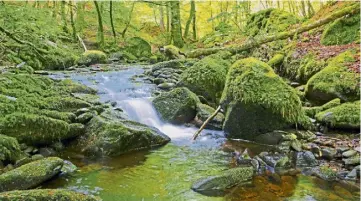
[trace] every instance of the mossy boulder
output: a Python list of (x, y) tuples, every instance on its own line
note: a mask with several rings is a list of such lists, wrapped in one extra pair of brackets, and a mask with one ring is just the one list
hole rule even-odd
[(231, 55), (229, 52), (222, 52), (217, 54), (209, 56), (201, 60), (196, 63), (191, 67), (187, 68), (181, 75), (179, 86), (183, 86), (188, 88), (193, 92), (204, 97), (208, 102), (214, 105), (218, 105), (225, 83), (227, 73), (228, 69), (231, 64), (225, 59)]
[(351, 101), (358, 100), (360, 96), (359, 74), (353, 72), (348, 69), (347, 65), (351, 64), (355, 61), (355, 57), (359, 54), (355, 52), (357, 51), (349, 50), (333, 58), (328, 62), (328, 66), (323, 69), (310, 78), (307, 83), (305, 91), (307, 99), (317, 104), (323, 104), (328, 102), (336, 98), (338, 98), (344, 101)]
[(239, 167), (231, 169), (225, 171), (219, 175), (202, 178), (197, 181), (192, 185), (191, 189), (197, 192), (208, 195), (215, 195), (223, 193), (228, 189), (241, 183), (250, 180), (252, 178), (254, 171), (253, 167), (249, 166), (245, 166), (243, 167)]
[(228, 137), (233, 138), (238, 138), (250, 140), (254, 140), (258, 135), (270, 132), (274, 130), (279, 130), (297, 124), (307, 127), (310, 123), (308, 119), (305, 115), (302, 109), (301, 102), (295, 90), (282, 80), (273, 70), (269, 65), (254, 58), (249, 58), (240, 60), (233, 64), (228, 73), (225, 88), (222, 95), (221, 104), (225, 111), (225, 119), (223, 128)]
[(19, 142), (33, 145), (37, 145), (50, 144), (58, 141), (76, 137), (82, 133), (84, 126), (77, 124), (69, 124), (64, 121), (51, 118), (46, 116), (33, 114), (24, 113), (20, 113), (16, 112), (11, 114), (6, 115), (0, 119), (0, 132), (6, 135), (16, 138)]
[(318, 113), (323, 111), (340, 105), (341, 104), (341, 100), (338, 98), (336, 98), (325, 104), (321, 106), (311, 107), (304, 107), (305, 114), (310, 117), (313, 118)]
[(13, 162), (13, 163), (17, 160), (18, 160), (21, 154), (21, 152), (20, 147), (18, 142), (15, 138), (3, 135), (0, 134), (0, 161), (6, 161)]
[(55, 157), (46, 158), (32, 162), (26, 164), (14, 169), (0, 175), (0, 192), (15, 190), (24, 190), (35, 187), (44, 182), (50, 179), (59, 173), (61, 169), (63, 164), (63, 160), (59, 158)]
[(185, 58), (184, 55), (182, 55), (179, 49), (175, 46), (171, 45), (168, 45), (163, 47), (163, 51), (165, 56), (168, 60), (179, 59), (183, 59)]
[(162, 119), (167, 122), (178, 124), (187, 123), (193, 120), (196, 115), (196, 111), (197, 105), (200, 102), (198, 98), (195, 94), (185, 87), (176, 88), (168, 92), (163, 93), (158, 96), (153, 100), (153, 104), (155, 108), (159, 113), (161, 118)]
[(360, 14), (358, 11), (358, 13), (340, 18), (336, 20), (331, 24), (326, 27), (322, 34), (321, 39), (321, 44), (326, 45), (337, 45), (346, 44), (354, 42), (360, 42)]
[(12, 191), (0, 193), (0, 200), (5, 201), (59, 201), (99, 201), (102, 199), (89, 195), (87, 195), (80, 193), (68, 190), (62, 189), (36, 189), (32, 190), (22, 190)]
[(107, 56), (104, 52), (97, 50), (88, 50), (84, 52), (77, 62), (79, 66), (80, 65), (84, 65), (89, 66), (94, 64), (98, 64), (107, 63)]
[(286, 31), (290, 26), (299, 22), (299, 19), (294, 15), (290, 13), (278, 9), (274, 9), (272, 8), (270, 9), (262, 10), (253, 14), (248, 17), (245, 30), (247, 30), (247, 35), (252, 36), (260, 35), (279, 32)]
[(169, 142), (170, 138), (162, 133), (157, 129), (126, 119), (122, 112), (113, 110), (107, 110), (100, 115), (94, 117), (88, 122), (86, 130), (86, 135), (79, 140), (80, 145), (85, 153), (92, 156), (114, 156), (133, 151), (150, 148), (163, 145)]
[[(195, 120), (196, 120), (196, 124), (199, 128), (215, 111), (215, 109), (205, 104), (203, 104), (199, 103), (198, 105), (197, 103), (197, 112)], [(222, 130), (223, 120), (224, 120), (224, 116), (222, 113), (218, 113), (206, 126), (205, 128), (209, 129), (218, 130)]]
[(360, 128), (360, 101), (354, 101), (356, 102), (352, 102), (344, 103), (336, 107), (331, 108), (324, 111), (320, 112), (315, 115), (316, 120), (323, 123), (327, 125), (331, 128), (340, 129), (355, 129), (359, 130)]
[(280, 53), (276, 54), (266, 63), (274, 69), (277, 68), (282, 65), (285, 55)]
[(139, 37), (132, 37), (126, 41), (126, 48), (125, 46), (126, 51), (138, 58), (145, 57), (149, 57), (151, 54), (151, 47), (149, 43), (143, 39)]

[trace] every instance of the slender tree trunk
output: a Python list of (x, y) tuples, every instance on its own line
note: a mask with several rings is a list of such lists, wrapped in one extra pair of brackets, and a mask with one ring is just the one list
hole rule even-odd
[(180, 4), (179, 0), (175, 0), (177, 1), (170, 1), (171, 9), (171, 15), (172, 13), (171, 22), (171, 38), (173, 42), (174, 45), (180, 48), (183, 47), (184, 43), (182, 36), (181, 23), (180, 8)]
[(96, 8), (98, 19), (98, 42), (101, 47), (104, 45), (104, 35), (103, 26), (102, 17), (99, 5), (97, 1), (94, 1), (95, 6)]
[(84, 12), (85, 8), (85, 2), (78, 2), (77, 5), (76, 10), (77, 8), (76, 12), (77, 16), (76, 14), (76, 23), (77, 31), (81, 34), (85, 26)]
[(64, 32), (69, 33), (68, 27), (67, 26), (67, 22), (65, 10), (66, 8), (65, 9), (66, 2), (63, 0), (61, 2), (61, 16), (62, 24), (62, 28)]
[(311, 18), (315, 13), (315, 11), (313, 7), (311, 2), (310, 1), (310, 0), (307, 1), (308, 9), (308, 17)]
[(195, 17), (195, 5), (194, 0), (191, 0), (190, 4), (191, 2), (191, 5), (190, 12), (188, 20), (187, 20), (184, 32), (184, 38), (187, 38), (188, 36), (189, 30), (191, 23), (192, 22), (194, 17)]
[(57, 18), (57, 1), (53, 0), (53, 6), (52, 13), (53, 11), (52, 16), (53, 18)]
[(110, 21), (113, 35), (115, 44), (116, 42), (116, 34), (113, 21), (113, 1), (110, 1), (110, 13), (109, 11), (110, 15)]
[(197, 12), (195, 7), (195, 3), (196, 2), (192, 1), (194, 5), (194, 13), (192, 25), (193, 36), (193, 40), (196, 40), (197, 38), (196, 22), (196, 12)]
[(164, 21), (164, 10), (162, 5), (160, 6), (159, 7), (159, 13), (160, 17), (159, 22), (161, 31), (164, 31), (165, 30)]
[(134, 11), (135, 2), (133, 2), (132, 5), (131, 10), (129, 15), (128, 20), (124, 29), (123, 30), (121, 36), (122, 34), (122, 38), (125, 38), (125, 35), (130, 24), (132, 17), (133, 9)]
[(167, 1), (166, 6), (166, 24), (167, 22), (166, 27), (167, 32), (171, 31), (170, 30), (170, 25), (171, 27), (170, 22), (170, 17), (171, 19), (170, 14), (171, 14), (170, 11), (170, 2)]
[(77, 36), (76, 29), (75, 25), (74, 18), (73, 4), (71, 0), (69, 2), (71, 22), (72, 32), (74, 42), (75, 41), (77, 40)]
[(209, 1), (210, 13), (210, 17), (212, 20), (212, 30), (216, 29), (215, 28), (214, 25), (213, 14), (212, 5), (212, 1)]
[(299, 28), (288, 31), (277, 33), (273, 35), (264, 36), (260, 38), (256, 39), (248, 40), (243, 44), (239, 46), (235, 47), (222, 47), (218, 48), (200, 49), (195, 50), (187, 53), (187, 57), (196, 58), (200, 56), (204, 56), (208, 55), (213, 54), (221, 50), (225, 50), (229, 51), (234, 54), (247, 50), (261, 46), (263, 44), (279, 40), (283, 40), (313, 29), (324, 25), (347, 15), (360, 13), (359, 4), (354, 4), (343, 9), (339, 11), (334, 12), (330, 15), (313, 23), (304, 25), (299, 27)]
[(305, 0), (301, 0), (300, 2), (301, 4), (300, 8), (301, 6), (301, 10), (303, 17), (307, 17), (306, 10)]

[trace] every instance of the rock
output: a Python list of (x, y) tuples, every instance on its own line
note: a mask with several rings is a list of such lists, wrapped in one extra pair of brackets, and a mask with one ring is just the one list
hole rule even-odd
[(95, 64), (107, 63), (107, 56), (104, 52), (97, 50), (88, 50), (83, 53), (83, 55), (77, 60), (78, 65), (84, 65), (89, 66)]
[(219, 53), (212, 55), (206, 57), (196, 63), (191, 67), (186, 69), (182, 74), (178, 85), (186, 87), (196, 94), (204, 97), (213, 106), (217, 106), (223, 90), (225, 85), (226, 77), (228, 69), (231, 64), (225, 59), (230, 56), (230, 52), (219, 52)]
[(322, 155), (321, 148), (319, 146), (315, 145), (312, 146), (310, 151), (317, 157), (323, 156)]
[(1, 193), (0, 194), (0, 200), (5, 201), (11, 201), (24, 200), (26, 198), (27, 201), (33, 200), (40, 201), (58, 201), (62, 200), (71, 201), (99, 201), (102, 199), (89, 195), (87, 195), (68, 190), (62, 189), (35, 189), (33, 190), (12, 191)]
[[(197, 109), (196, 120), (198, 120), (200, 121), (196, 121), (196, 126), (200, 127), (215, 111), (215, 109), (207, 105), (199, 103), (198, 105), (197, 103)], [(218, 113), (206, 126), (205, 128), (209, 129), (218, 130), (222, 130), (222, 124), (224, 119), (224, 115), (222, 113)]]
[(174, 88), (175, 84), (173, 83), (162, 83), (158, 85), (157, 86), (157, 87), (164, 90), (168, 90), (172, 88)]
[(333, 148), (325, 147), (327, 148), (323, 148), (321, 151), (322, 153), (322, 157), (328, 160), (332, 160), (336, 155), (337, 154), (337, 150)]
[(163, 47), (163, 51), (165, 55), (168, 60), (179, 59), (183, 59), (185, 58), (184, 55), (180, 54), (181, 53), (179, 49), (176, 47), (172, 45), (168, 45)]
[(9, 171), (0, 175), (0, 192), (15, 190), (23, 190), (36, 187), (43, 182), (46, 181), (59, 173), (61, 169), (63, 164), (63, 160), (59, 158), (55, 157), (46, 158), (29, 163), (15, 169)]
[(341, 105), (324, 111), (316, 114), (316, 120), (326, 125), (331, 128), (344, 129), (355, 129), (359, 130), (360, 126), (360, 101), (356, 101), (354, 102), (350, 102), (341, 104)]
[(44, 156), (40, 154), (36, 154), (31, 157), (32, 161), (34, 161), (39, 160), (44, 158)]
[(40, 154), (45, 157), (54, 156), (57, 154), (55, 150), (53, 148), (49, 147), (44, 147), (39, 149), (39, 154)]
[(337, 172), (326, 165), (324, 165), (322, 166), (313, 168), (312, 171), (312, 175), (315, 176), (316, 176), (326, 181), (332, 181), (336, 180), (337, 174)]
[(163, 145), (169, 142), (170, 138), (157, 129), (126, 119), (124, 114), (118, 111), (113, 111), (108, 109), (99, 116), (93, 117), (87, 125), (86, 134), (79, 141), (79, 147), (83, 147), (83, 152), (92, 156), (115, 156), (132, 151), (150, 148)]
[(313, 167), (318, 166), (318, 162), (312, 152), (308, 151), (304, 151), (306, 152), (298, 152), (294, 153), (293, 163), (295, 164), (296, 168), (307, 167)]
[(228, 138), (237, 138), (249, 140), (254, 140), (258, 135), (289, 127), (294, 124), (299, 124), (304, 127), (308, 127), (312, 124), (304, 114), (302, 109), (301, 102), (294, 89), (285, 83), (280, 77), (276, 75), (271, 67), (264, 63), (254, 58), (249, 58), (240, 60), (233, 64), (228, 73), (227, 78), (226, 85), (221, 98), (221, 104), (225, 109), (225, 119), (223, 128)]
[(307, 83), (305, 92), (307, 99), (314, 102), (319, 104), (323, 104), (336, 98), (340, 98), (342, 102), (354, 101), (359, 100), (360, 94), (360, 86), (357, 84), (359, 79), (359, 75), (349, 70), (347, 66), (351, 62), (356, 62), (355, 59), (356, 53), (352, 51), (346, 51), (332, 59), (328, 62), (328, 66), (323, 69), (310, 78)]
[(309, 131), (303, 131), (299, 130), (295, 132), (295, 136), (296, 135), (298, 140), (305, 140), (309, 142), (313, 141), (313, 140), (317, 139), (317, 137), (313, 132)]
[(15, 138), (3, 135), (0, 134), (0, 161), (7, 161), (14, 162), (19, 159), (21, 152), (20, 146), (18, 142)]
[(302, 151), (302, 144), (296, 139), (295, 139), (291, 141), (291, 146), (294, 150), (298, 152)]
[(145, 40), (143, 38), (137, 37), (133, 37), (126, 40), (125, 50), (133, 55), (138, 58), (144, 57), (148, 58), (151, 54), (151, 47), (149, 43)]
[(76, 118), (76, 121), (79, 123), (85, 124), (89, 122), (95, 115), (94, 112), (88, 112), (84, 113), (80, 115)]
[(57, 142), (53, 143), (50, 147), (54, 149), (56, 151), (60, 151), (64, 150), (65, 147), (63, 143), (61, 142)]
[(290, 163), (290, 161), (287, 155), (283, 154), (273, 153), (263, 152), (258, 155), (268, 166), (269, 166), (273, 168), (284, 168), (289, 167)]
[(159, 113), (162, 119), (166, 121), (171, 123), (178, 124), (187, 123), (193, 120), (196, 115), (196, 110), (199, 100), (197, 96), (186, 88), (182, 87), (183, 88), (178, 88), (174, 89), (169, 92), (163, 93), (155, 98), (153, 101), (153, 104), (155, 108)]
[(337, 147), (336, 149), (338, 153), (342, 153), (347, 151), (351, 149), (350, 148), (346, 146), (339, 146), (341, 147)]
[(163, 78), (155, 78), (153, 81), (154, 83), (158, 85), (164, 83), (165, 81), (165, 79)]
[(342, 157), (349, 158), (355, 156), (358, 152), (354, 150), (350, 150), (346, 151), (342, 153)]
[(76, 166), (72, 163), (70, 161), (64, 160), (64, 163), (61, 169), (61, 175), (68, 175), (73, 173), (78, 170), (77, 166)]
[(305, 110), (306, 115), (312, 118), (318, 113), (340, 105), (341, 103), (341, 99), (340, 101), (339, 97), (328, 102), (321, 106), (311, 107), (304, 107), (304, 112)]
[(79, 109), (75, 112), (76, 117), (77, 116), (78, 116), (85, 113), (90, 111), (90, 109), (88, 108), (81, 108)]
[(360, 165), (356, 166), (356, 167), (352, 169), (352, 171), (347, 174), (346, 179), (349, 180), (357, 180), (358, 177), (359, 179), (360, 173)]
[(250, 166), (246, 167), (239, 167), (227, 170), (219, 175), (202, 178), (197, 181), (192, 185), (191, 189), (197, 192), (204, 194), (217, 194), (226, 190), (242, 182), (243, 182), (247, 181), (251, 179), (253, 175), (253, 167)]
[(350, 158), (344, 159), (342, 160), (344, 161), (345, 165), (359, 165), (360, 163), (360, 155), (357, 155)]

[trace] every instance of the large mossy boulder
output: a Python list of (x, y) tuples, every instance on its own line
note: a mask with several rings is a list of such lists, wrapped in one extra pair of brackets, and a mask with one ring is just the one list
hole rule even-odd
[(153, 105), (160, 115), (161, 119), (167, 122), (176, 124), (180, 124), (187, 123), (193, 120), (196, 115), (197, 110), (197, 105), (200, 101), (196, 95), (188, 89), (184, 87), (176, 88), (168, 92), (163, 93), (156, 97), (153, 101)]
[(63, 160), (59, 158), (55, 157), (49, 157), (26, 164), (14, 169), (4, 173), (0, 175), (0, 192), (15, 190), (24, 190), (35, 187), (44, 182), (50, 179), (59, 173), (63, 165)]
[(196, 63), (191, 67), (187, 68), (181, 75), (179, 85), (186, 87), (196, 94), (204, 97), (210, 104), (214, 105), (218, 105), (225, 83), (227, 73), (228, 69), (231, 64), (226, 59), (230, 57), (232, 53), (226, 52), (222, 52), (209, 56), (201, 60)]
[(316, 120), (325, 124), (331, 128), (340, 129), (348, 129), (359, 130), (360, 128), (360, 101), (354, 101), (356, 102), (352, 102), (344, 103), (336, 107), (334, 107), (318, 113), (315, 116)]
[(84, 65), (89, 66), (95, 64), (100, 64), (107, 63), (107, 56), (104, 52), (97, 50), (86, 50), (82, 55), (77, 61), (78, 65)]
[(137, 150), (148, 149), (154, 147), (163, 145), (169, 142), (170, 138), (155, 128), (150, 127), (127, 119), (122, 112), (113, 110), (107, 110), (100, 115), (94, 117), (88, 122), (85, 135), (79, 141), (80, 145), (85, 153), (92, 156), (116, 156), (125, 153)]
[(0, 193), (0, 200), (5, 201), (99, 201), (102, 200), (98, 198), (90, 195), (87, 195), (80, 193), (68, 190), (62, 189), (35, 189), (33, 190), (19, 190)]
[(19, 159), (21, 152), (20, 147), (18, 142), (15, 138), (3, 135), (0, 134), (0, 162), (3, 161), (15, 162), (15, 161)]
[(15, 137), (18, 141), (22, 143), (26, 143), (30, 145), (44, 145), (51, 144), (58, 141), (76, 137), (82, 134), (84, 129), (84, 126), (80, 124), (70, 124), (64, 121), (51, 118), (46, 116), (33, 114), (23, 113), (12, 113), (0, 118), (0, 132), (11, 137)]
[(346, 44), (354, 42), (360, 42), (360, 14), (358, 11), (358, 13), (340, 18), (336, 20), (331, 24), (327, 26), (323, 32), (321, 39), (321, 44), (326, 45), (339, 45)]
[(164, 46), (162, 50), (163, 51), (165, 56), (168, 60), (179, 59), (185, 59), (185, 57), (176, 46), (170, 45), (166, 45), (168, 46)]
[(286, 31), (290, 26), (299, 22), (299, 19), (294, 15), (290, 13), (277, 9), (276, 9), (270, 8), (272, 9), (268, 9), (257, 12), (249, 16), (246, 23), (246, 27), (247, 33), (249, 36), (253, 36), (279, 32)]
[(285, 128), (295, 124), (299, 124), (304, 127), (309, 126), (309, 121), (302, 109), (301, 102), (295, 90), (283, 81), (273, 70), (269, 65), (254, 58), (249, 58), (240, 60), (233, 64), (228, 73), (225, 88), (222, 95), (221, 104), (225, 111), (225, 119), (223, 128), (228, 137), (233, 138), (238, 138), (250, 140), (254, 140), (258, 135)]
[(251, 179), (253, 175), (254, 171), (253, 167), (249, 166), (245, 166), (243, 167), (239, 167), (227, 170), (219, 175), (202, 178), (197, 181), (192, 185), (191, 189), (197, 192), (208, 195), (215, 195), (224, 193), (226, 190), (243, 182), (245, 182)]
[(151, 54), (151, 47), (149, 43), (143, 39), (139, 37), (132, 37), (126, 41), (126, 45), (125, 50), (138, 58), (147, 57), (149, 57)]
[(355, 62), (358, 62), (354, 58), (360, 54), (355, 50), (349, 50), (333, 58), (328, 62), (328, 66), (323, 69), (319, 72), (312, 76), (307, 83), (305, 92), (307, 99), (317, 104), (323, 104), (328, 102), (338, 97), (342, 101), (354, 101), (359, 99), (360, 95), (359, 74), (351, 71), (347, 66)]

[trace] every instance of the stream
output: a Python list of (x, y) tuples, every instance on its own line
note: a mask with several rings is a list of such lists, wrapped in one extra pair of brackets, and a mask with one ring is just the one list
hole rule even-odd
[[(72, 162), (78, 167), (79, 171), (70, 176), (61, 176), (48, 182), (41, 187), (46, 188), (65, 188), (88, 194), (97, 195), (105, 201), (180, 200), (194, 201), (235, 200), (345, 200), (340, 198), (334, 184), (303, 175), (293, 176), (281, 176), (279, 181), (275, 183), (270, 176), (256, 176), (250, 183), (231, 189), (225, 196), (217, 197), (210, 197), (191, 191), (190, 186), (198, 179), (205, 176), (215, 175), (235, 165), (232, 155), (233, 150), (242, 151), (247, 148), (250, 155), (254, 155), (266, 150), (265, 147), (255, 146), (254, 144), (229, 141), (224, 138), (223, 132), (219, 131), (204, 130), (196, 142), (192, 142), (191, 138), (197, 128), (193, 127), (177, 126), (162, 122), (151, 103), (152, 93), (156, 90), (156, 86), (147, 82), (144, 78), (131, 79), (135, 75), (141, 75), (144, 71), (143, 66), (134, 66), (117, 71), (90, 73), (56, 73), (50, 76), (59, 79), (68, 78), (97, 89), (101, 102), (116, 102), (116, 107), (120, 108), (133, 120), (151, 126), (156, 127), (171, 138), (171, 142), (164, 146), (156, 149), (125, 154), (117, 157), (92, 159), (87, 158), (69, 149), (64, 152), (61, 157)], [(232, 152), (226, 149), (225, 146), (233, 146)]]

